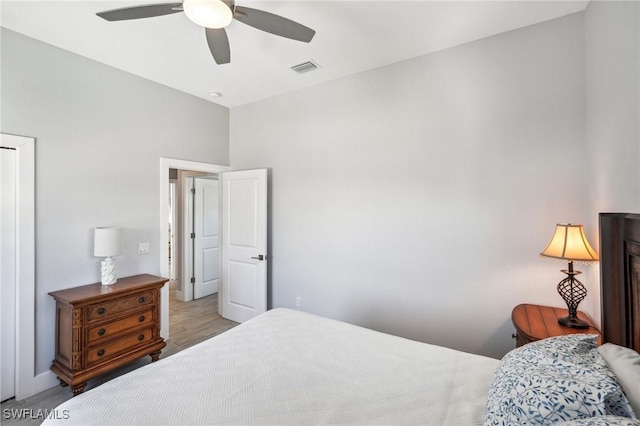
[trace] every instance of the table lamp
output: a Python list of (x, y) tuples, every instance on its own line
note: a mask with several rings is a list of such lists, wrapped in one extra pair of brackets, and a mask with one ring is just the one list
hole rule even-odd
[(589, 328), (589, 324), (577, 317), (577, 308), (580, 302), (586, 297), (587, 291), (585, 286), (574, 277), (582, 272), (573, 269), (573, 261), (588, 263), (598, 262), (598, 256), (589, 243), (587, 239), (582, 225), (562, 224), (557, 224), (554, 235), (549, 243), (540, 255), (546, 257), (564, 260), (568, 260), (568, 270), (561, 270), (568, 276), (560, 282), (557, 287), (558, 292), (567, 304), (569, 315), (558, 319), (558, 322), (562, 325), (574, 328)]
[(106, 227), (95, 228), (94, 239), (94, 256), (106, 258), (101, 263), (101, 283), (104, 285), (110, 285), (116, 283), (117, 279), (116, 263), (113, 257), (121, 254), (121, 232), (120, 228)]

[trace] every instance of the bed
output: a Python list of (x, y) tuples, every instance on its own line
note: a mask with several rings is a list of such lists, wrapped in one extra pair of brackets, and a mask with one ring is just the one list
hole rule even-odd
[[(499, 360), (408, 340), (294, 310), (274, 309), (215, 337), (172, 356), (133, 371), (77, 396), (57, 407), (45, 421), (45, 425), (91, 425), (238, 424), (242, 425), (379, 424), (461, 425), (536, 424), (596, 425), (603, 424), (640, 425), (633, 411), (640, 413), (640, 356), (637, 352), (640, 339), (638, 321), (638, 269), (632, 270), (638, 257), (628, 241), (640, 241), (640, 215), (600, 215), (600, 230), (611, 234), (601, 237), (602, 281), (603, 301), (618, 300), (605, 308), (616, 315), (613, 326), (606, 311), (603, 317), (603, 338), (608, 344), (598, 347), (593, 336), (581, 334), (548, 339), (518, 348)], [(619, 270), (616, 274), (606, 272), (613, 264)]]

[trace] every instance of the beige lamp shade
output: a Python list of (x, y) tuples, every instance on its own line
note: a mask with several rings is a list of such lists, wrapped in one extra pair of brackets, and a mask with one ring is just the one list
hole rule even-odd
[(598, 256), (587, 240), (584, 230), (582, 225), (562, 224), (557, 224), (553, 237), (541, 254), (539, 255), (547, 257), (572, 261), (589, 262), (598, 262)]
[(122, 253), (121, 240), (121, 229), (113, 227), (99, 227), (95, 228), (94, 241), (94, 256), (99, 257), (110, 257), (119, 255)]

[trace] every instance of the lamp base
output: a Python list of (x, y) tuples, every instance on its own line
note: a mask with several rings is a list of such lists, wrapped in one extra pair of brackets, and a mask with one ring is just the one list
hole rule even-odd
[(101, 263), (101, 285), (111, 285), (117, 283), (117, 274), (115, 260), (111, 257), (106, 257)]
[(582, 329), (586, 329), (590, 327), (589, 324), (582, 320), (576, 317), (572, 319), (571, 315), (566, 317), (558, 318), (558, 323), (566, 327)]
[(564, 326), (572, 328), (583, 329), (589, 328), (589, 324), (577, 317), (577, 308), (580, 302), (586, 297), (587, 291), (584, 285), (574, 277), (581, 272), (573, 270), (573, 261), (569, 261), (568, 266), (568, 270), (562, 270), (562, 272), (566, 273), (567, 277), (558, 284), (557, 290), (567, 305), (569, 315), (567, 317), (559, 318), (558, 323)]

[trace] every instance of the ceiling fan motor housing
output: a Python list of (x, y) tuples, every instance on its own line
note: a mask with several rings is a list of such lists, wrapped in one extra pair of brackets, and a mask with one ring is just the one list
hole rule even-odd
[(233, 18), (233, 9), (223, 1), (219, 0), (184, 0), (183, 5), (183, 9), (188, 18), (193, 22), (200, 26), (207, 28), (219, 29), (228, 26), (231, 22)]

